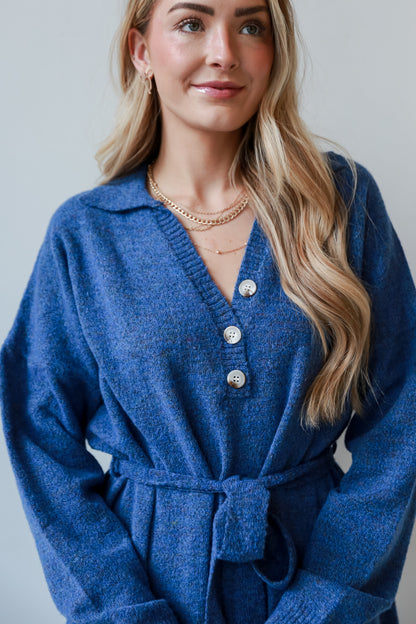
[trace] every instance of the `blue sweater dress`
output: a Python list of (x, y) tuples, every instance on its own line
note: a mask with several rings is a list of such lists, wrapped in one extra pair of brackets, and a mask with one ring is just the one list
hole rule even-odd
[[(16, 479), (53, 599), (70, 624), (396, 624), (398, 622), (394, 603), (415, 516), (416, 438), (416, 295), (409, 268), (373, 177), (358, 164), (358, 185), (350, 211), (349, 260), (372, 296), (373, 321), (370, 369), (374, 392), (367, 397), (363, 418), (346, 409), (336, 424), (312, 431), (301, 426), (299, 418), (304, 396), (322, 361), (321, 345), (305, 315), (284, 295), (266, 238), (255, 220), (230, 306), (216, 286), (186, 232), (173, 213), (147, 193), (144, 169), (69, 199), (54, 213), (14, 324), (1, 350), (1, 393), (4, 430)], [(328, 152), (338, 188), (348, 202), (352, 192), (352, 175), (343, 156)], [(345, 475), (333, 458), (334, 444), (344, 429), (354, 463)], [(113, 456), (110, 470), (104, 473), (84, 442)]]

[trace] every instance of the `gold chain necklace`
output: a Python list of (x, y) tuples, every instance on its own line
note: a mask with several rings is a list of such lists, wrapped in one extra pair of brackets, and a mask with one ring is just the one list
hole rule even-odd
[[(162, 193), (153, 177), (153, 172), (152, 165), (149, 164), (147, 174), (149, 185), (154, 195), (160, 199), (165, 204), (183, 216), (183, 217), (200, 225), (207, 225), (213, 227), (227, 223), (236, 218), (246, 207), (248, 203), (248, 197), (245, 195), (232, 211), (225, 215), (216, 219), (203, 219), (196, 217), (179, 206)], [(231, 206), (235, 205), (235, 201)]]
[[(233, 209), (241, 200), (244, 192), (243, 190), (234, 201), (233, 203), (219, 211), (215, 212), (204, 212), (201, 210), (196, 210), (194, 209), (196, 213), (201, 214), (223, 214)], [(196, 224), (198, 225), (187, 226), (184, 224), (183, 226), (187, 232), (205, 232), (213, 227), (212, 225), (202, 225)]]
[(229, 205), (217, 211), (211, 212), (202, 211), (195, 208), (193, 210), (194, 213), (204, 215), (218, 215), (223, 214), (228, 211), (230, 211), (233, 209), (243, 201), (244, 191), (242, 191), (233, 202)]
[[(228, 211), (232, 210), (242, 199), (244, 191), (242, 191), (233, 203), (218, 211), (214, 212), (206, 212), (194, 209), (197, 214), (223, 214)], [(184, 229), (188, 231), (206, 231), (212, 228), (212, 225), (200, 225), (198, 224), (194, 226), (189, 226), (183, 225)]]

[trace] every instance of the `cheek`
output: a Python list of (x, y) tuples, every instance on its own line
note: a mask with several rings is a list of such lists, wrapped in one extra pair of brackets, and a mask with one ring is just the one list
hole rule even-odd
[(270, 78), (272, 70), (274, 56), (267, 53), (264, 53), (260, 59), (260, 63), (258, 67), (258, 84), (259, 86), (258, 91), (260, 96), (258, 101), (260, 102), (267, 90), (269, 86), (270, 82)]
[(251, 55), (249, 62), (250, 63), (248, 69), (251, 76), (253, 89), (251, 90), (252, 96), (256, 101), (260, 101), (262, 98), (269, 84), (270, 77), (273, 61), (273, 54), (270, 54), (270, 50), (258, 50), (256, 53)]
[(181, 78), (186, 79), (187, 76), (191, 74), (197, 64), (197, 51), (187, 44), (179, 45), (176, 37), (172, 39), (167, 37), (159, 43), (152, 56), (152, 65), (155, 73), (159, 73), (164, 76), (164, 79), (176, 80)]
[(253, 60), (253, 71), (255, 71), (257, 75), (260, 79), (266, 80), (269, 78), (271, 70), (273, 63), (274, 56), (274, 52), (267, 47), (263, 49), (258, 50)]

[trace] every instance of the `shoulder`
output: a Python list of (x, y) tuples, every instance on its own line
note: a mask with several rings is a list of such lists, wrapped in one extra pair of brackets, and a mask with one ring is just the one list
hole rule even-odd
[(391, 264), (396, 262), (401, 266), (405, 265), (404, 254), (401, 244), (391, 220), (379, 187), (372, 173), (364, 166), (357, 162), (348, 160), (342, 156), (329, 151), (329, 161), (333, 169), (336, 184), (346, 204), (348, 211), (348, 235), (349, 255), (352, 266), (361, 278), (369, 285), (374, 284), (382, 280), (387, 273)]
[(325, 155), (333, 173), (334, 181), (349, 211), (350, 227), (356, 226), (360, 223), (367, 228), (369, 225), (376, 226), (383, 223), (386, 224), (389, 219), (380, 189), (373, 175), (365, 166), (358, 162), (347, 158), (334, 152), (327, 152)]
[(349, 205), (353, 203), (367, 203), (367, 195), (373, 191), (378, 189), (376, 182), (371, 172), (362, 164), (350, 158), (332, 151), (330, 151), (323, 154), (332, 171), (334, 181), (345, 202)]
[(348, 235), (349, 255), (351, 264), (358, 274), (369, 281), (380, 278), (384, 271), (383, 264), (386, 255), (393, 253), (394, 248), (398, 248), (398, 241), (377, 182), (371, 172), (363, 165), (334, 152), (327, 152), (326, 156), (334, 174), (334, 181), (344, 201), (348, 211)]

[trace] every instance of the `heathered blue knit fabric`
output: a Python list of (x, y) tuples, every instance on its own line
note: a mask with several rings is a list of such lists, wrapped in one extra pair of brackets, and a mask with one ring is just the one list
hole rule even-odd
[[(396, 624), (397, 618), (394, 602), (415, 515), (416, 439), (416, 296), (409, 269), (373, 177), (360, 165), (358, 187), (350, 212), (349, 259), (371, 295), (374, 318), (370, 370), (375, 392), (367, 397), (364, 417), (352, 416), (348, 408), (335, 425), (313, 431), (302, 428), (298, 419), (305, 394), (321, 363), (321, 346), (304, 314), (284, 295), (266, 238), (255, 221), (230, 306), (220, 293), (182, 225), (170, 211), (149, 196), (145, 187), (145, 169), (69, 199), (53, 216), (15, 322), (1, 352), (1, 389), (4, 430), (21, 496), (55, 604), (72, 624)], [(346, 427), (346, 443), (353, 456), (352, 468), (344, 475), (332, 457), (331, 446)], [(347, 201), (352, 189), (352, 175), (343, 157), (328, 153), (340, 190)], [(112, 467), (106, 475), (85, 447), (85, 438), (95, 448), (114, 455)], [(236, 368), (246, 374), (246, 385), (236, 389), (227, 384), (227, 374)], [(223, 333), (228, 326), (239, 326), (243, 338), (236, 344), (226, 343)], [(243, 298), (237, 286), (247, 278), (257, 283), (257, 293)]]

